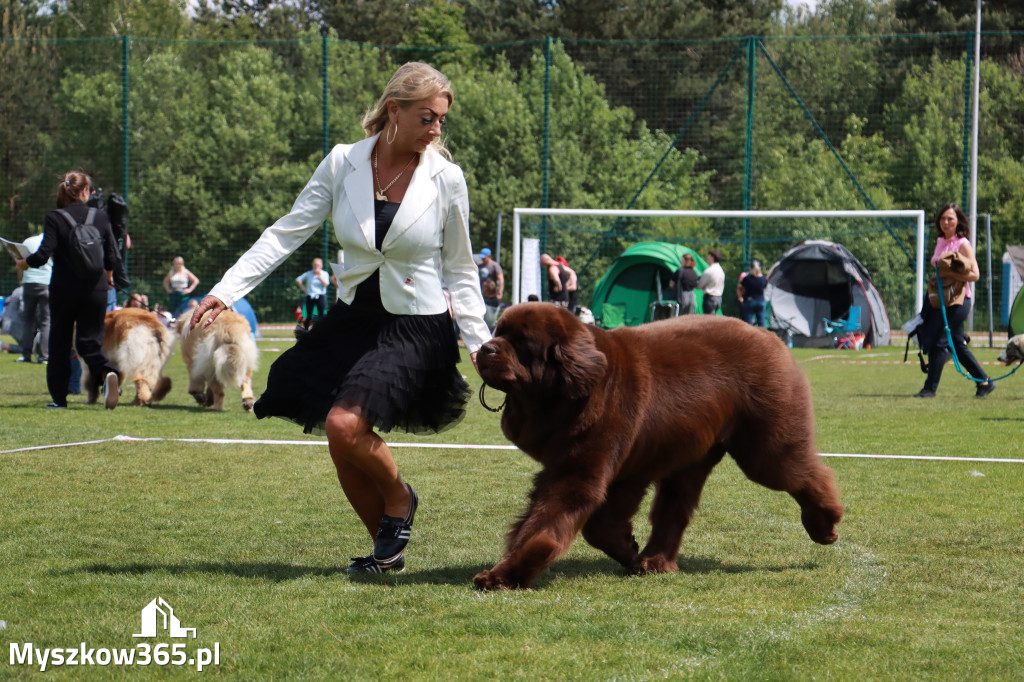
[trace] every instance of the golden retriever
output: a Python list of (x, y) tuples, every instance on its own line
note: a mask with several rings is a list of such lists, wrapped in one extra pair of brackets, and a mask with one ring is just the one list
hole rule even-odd
[[(697, 507), (702, 489), (712, 470), (728, 452), (751, 481), (789, 494), (800, 504), (802, 524), (813, 542), (831, 544), (843, 513), (832, 471), (822, 462), (814, 446), (814, 421), (809, 384), (784, 344), (773, 334), (733, 318), (691, 315), (609, 332), (581, 322), (567, 310), (547, 303), (528, 303), (510, 307), (498, 320), (494, 338), (481, 347), (475, 360), (484, 383), (507, 394), (501, 425), (505, 436), (544, 467), (535, 477), (528, 507), (508, 535), (505, 555), (495, 566), (474, 576), (479, 589), (526, 588), (570, 545), (577, 534), (636, 574), (676, 571), (682, 536)], [(651, 484), (656, 488), (650, 514), (651, 534), (642, 552), (634, 539), (632, 520)]]
[(243, 408), (250, 413), (255, 400), (251, 383), (253, 373), (258, 367), (258, 350), (252, 337), (249, 324), (245, 317), (232, 311), (222, 311), (209, 327), (205, 323), (209, 313), (204, 314), (202, 319), (191, 332), (183, 334), (191, 319), (190, 315), (183, 315), (176, 321), (176, 327), (182, 338), (182, 356), (189, 375), (189, 392), (199, 405), (219, 411), (224, 410), (225, 391), (226, 387), (240, 388)]
[[(128, 380), (136, 385), (136, 396), (133, 405), (150, 406), (153, 401), (160, 401), (168, 394), (172, 385), (171, 378), (162, 375), (163, 369), (173, 353), (174, 335), (154, 313), (138, 308), (125, 308), (105, 313), (105, 336), (102, 346), (110, 360), (120, 373), (122, 387)], [(87, 402), (95, 402), (98, 398), (97, 390), (88, 391)], [(86, 367), (83, 382), (86, 386), (94, 386)]]

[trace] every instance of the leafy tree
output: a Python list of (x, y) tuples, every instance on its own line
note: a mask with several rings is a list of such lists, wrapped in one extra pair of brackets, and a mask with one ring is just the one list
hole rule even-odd
[(428, 4), (431, 0), (319, 0), (319, 13), (325, 26), (334, 30), (341, 39), (356, 42), (371, 43), (381, 45), (399, 45), (414, 28), (415, 11)]
[(50, 103), (57, 86), (56, 71), (57, 57), (52, 43), (40, 40), (32, 41), (26, 38), (48, 35), (46, 27), (34, 28), (25, 8), (15, 3), (5, 3), (0, 13), (0, 127), (4, 132), (4, 143), (0, 150), (0, 195), (3, 201), (0, 217), (0, 229), (8, 239), (29, 237), (27, 221), (32, 221), (38, 226), (42, 219), (28, 199), (38, 191), (53, 189), (55, 178), (46, 176), (38, 162), (58, 128), (58, 117)]
[[(895, 12), (903, 31), (910, 33), (927, 33), (972, 32), (976, 28), (977, 0), (894, 0)], [(985, 0), (982, 6), (982, 25), (984, 31), (1017, 31), (1024, 30), (1024, 6), (1017, 0)]]
[[(610, 108), (603, 87), (573, 62), (558, 43), (552, 49), (550, 97), (551, 104), (550, 181), (549, 205), (582, 208), (627, 207), (662, 158), (667, 157), (633, 208), (684, 208), (705, 206), (709, 172), (696, 172), (697, 152), (680, 153), (672, 148), (670, 136), (648, 130), (627, 107)], [(453, 152), (467, 174), (470, 187), (475, 241), (493, 245), (497, 213), (519, 206), (542, 206), (542, 167), (545, 58), (539, 49), (528, 67), (517, 75), (506, 62), (489, 71), (475, 70), (453, 72), (457, 100), (449, 118)], [(549, 232), (550, 248), (579, 265), (589, 261), (602, 241), (601, 232), (611, 226), (607, 223), (577, 224), (578, 232)], [(591, 272), (602, 272), (602, 260), (594, 264)], [(608, 262), (622, 249), (612, 249)]]
[(442, 49), (446, 48), (465, 48), (471, 45), (470, 39), (464, 27), (464, 13), (462, 9), (443, 0), (434, 0), (414, 11), (415, 27), (401, 42), (401, 47), (426, 47), (430, 50), (402, 50), (395, 55), (403, 61), (421, 61), (429, 63), (443, 72), (456, 64), (467, 65), (481, 53), (476, 49)]

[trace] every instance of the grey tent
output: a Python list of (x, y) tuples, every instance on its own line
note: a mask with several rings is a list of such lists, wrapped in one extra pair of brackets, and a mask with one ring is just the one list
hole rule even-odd
[(879, 294), (873, 285), (867, 269), (843, 245), (821, 240), (805, 241), (790, 249), (770, 268), (765, 296), (770, 308), (769, 325), (773, 330), (792, 335), (794, 347), (831, 347), (836, 336), (826, 329), (825, 320), (846, 319), (852, 307), (860, 308), (860, 331), (865, 334), (864, 344), (873, 346), (888, 345), (890, 340), (890, 328), (887, 311)]

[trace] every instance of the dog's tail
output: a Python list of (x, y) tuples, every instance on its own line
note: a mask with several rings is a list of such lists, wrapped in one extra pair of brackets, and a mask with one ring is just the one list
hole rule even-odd
[(166, 327), (162, 327), (158, 330), (154, 330), (154, 338), (158, 348), (158, 353), (160, 366), (164, 367), (169, 360), (173, 353), (175, 342), (175, 336)]
[(216, 380), (224, 386), (241, 387), (247, 376), (257, 368), (257, 352), (254, 344), (225, 344), (217, 348), (214, 352), (214, 364)]

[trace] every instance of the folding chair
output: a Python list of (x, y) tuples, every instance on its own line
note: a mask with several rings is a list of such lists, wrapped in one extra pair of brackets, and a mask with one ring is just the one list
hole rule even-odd
[(834, 320), (823, 318), (826, 333), (843, 332), (843, 333), (856, 332), (861, 330), (860, 317), (861, 319), (861, 307), (857, 306), (850, 306), (846, 319)]
[(851, 306), (845, 320), (834, 321), (823, 317), (826, 333), (840, 332), (834, 338), (834, 347), (838, 349), (846, 349), (857, 350), (862, 349), (865, 336), (861, 331), (861, 308), (857, 306)]

